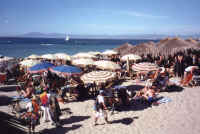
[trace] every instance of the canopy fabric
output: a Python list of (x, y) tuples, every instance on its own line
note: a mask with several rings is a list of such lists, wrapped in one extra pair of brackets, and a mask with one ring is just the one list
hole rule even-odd
[(1, 58), (0, 57), (0, 62), (7, 62), (13, 60), (14, 60), (16, 59), (12, 57), (8, 57), (6, 56)]
[(30, 67), (28, 71), (31, 73), (38, 73), (43, 72), (49, 70), (47, 69), (54, 66), (54, 64), (47, 62), (43, 62), (38, 64), (37, 64), (31, 67), (31, 69)]
[(21, 66), (27, 67), (31, 67), (42, 62), (39, 61), (37, 60), (24, 60), (19, 63)]
[(40, 57), (44, 59), (54, 60), (57, 59), (55, 58), (57, 57), (52, 54), (45, 54)]
[(94, 65), (94, 60), (90, 59), (74, 59), (76, 60), (72, 60), (72, 64), (77, 66), (81, 66)]
[(94, 62), (94, 65), (98, 68), (104, 70), (120, 70), (121, 68), (119, 65), (114, 62), (111, 61), (102, 60)]
[(70, 55), (69, 55), (65, 53), (57, 53), (53, 55), (58, 59), (66, 60), (70, 61), (71, 59)]
[(107, 50), (105, 51), (101, 54), (106, 55), (115, 55), (119, 53), (113, 50)]
[(95, 58), (97, 57), (93, 55), (88, 53), (78, 53), (72, 56), (74, 59), (81, 58)]
[(98, 84), (105, 83), (105, 82), (114, 80), (116, 77), (117, 76), (115, 72), (103, 71), (94, 71), (89, 73), (88, 73), (81, 76), (81, 80), (86, 84), (89, 83), (93, 83), (95, 82), (98, 86)]
[(88, 53), (88, 54), (95, 55), (101, 55), (101, 52), (95, 51), (91, 51), (89, 52)]
[(140, 56), (133, 54), (126, 54), (128, 55), (124, 55), (121, 59), (123, 61), (127, 61), (128, 60), (133, 61), (134, 59), (134, 61), (142, 59)]
[(64, 65), (60, 65), (62, 66), (58, 66), (50, 68), (50, 71), (57, 74), (57, 75), (62, 76), (75, 75), (79, 75), (83, 72), (82, 71), (80, 68), (72, 66)]
[(32, 59), (36, 59), (41, 58), (41, 56), (33, 54), (29, 56), (26, 58)]
[(142, 63), (134, 64), (132, 67), (133, 71), (140, 72), (144, 72), (155, 71), (159, 69), (159, 66), (153, 63), (143, 62)]

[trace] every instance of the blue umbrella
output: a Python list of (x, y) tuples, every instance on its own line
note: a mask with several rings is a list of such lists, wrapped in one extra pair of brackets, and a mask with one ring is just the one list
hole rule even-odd
[(38, 64), (37, 64), (30, 68), (29, 67), (29, 72), (32, 73), (38, 73), (46, 71), (47, 69), (54, 66), (55, 65), (49, 62), (43, 62)]
[(64, 65), (60, 65), (62, 66), (57, 66), (50, 69), (50, 71), (51, 71), (59, 75), (61, 74), (62, 75), (66, 75), (64, 76), (71, 75), (78, 75), (82, 73), (82, 70), (80, 68), (72, 66)]

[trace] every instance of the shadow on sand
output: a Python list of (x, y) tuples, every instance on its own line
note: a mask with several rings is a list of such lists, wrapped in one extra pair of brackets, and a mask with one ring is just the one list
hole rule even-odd
[(90, 116), (71, 116), (70, 118), (61, 120), (61, 123), (64, 124), (70, 124), (80, 122), (82, 121), (90, 118)]
[[(49, 129), (45, 129), (40, 132), (40, 133), (45, 134), (64, 134), (70, 131), (72, 131), (81, 127), (83, 125), (78, 124), (74, 124), (76, 125), (72, 125), (71, 127), (60, 127)], [(90, 116), (71, 116), (70, 118), (61, 120), (61, 124), (64, 125), (68, 124), (69, 125), (70, 125), (74, 123), (80, 122), (82, 121), (90, 118)], [(69, 110), (68, 108), (63, 111)]]
[(173, 92), (180, 92), (184, 90), (184, 88), (176, 85), (172, 85), (168, 87), (165, 91), (166, 92), (170, 92), (168, 93)]
[(72, 131), (81, 127), (83, 125), (78, 125), (80, 124), (76, 125), (72, 125), (71, 127), (59, 127), (50, 129), (46, 129), (40, 132), (42, 134), (65, 134), (70, 131)]
[(0, 85), (0, 90), (3, 92), (9, 92), (16, 91), (16, 87), (18, 86), (14, 85), (2, 85), (1, 87)]
[(10, 104), (12, 100), (12, 98), (4, 95), (0, 95), (0, 106), (6, 106)]
[(132, 124), (131, 123), (135, 120), (133, 119), (138, 119), (139, 117), (137, 115), (136, 117), (130, 118), (125, 118), (117, 120), (111, 121), (112, 124), (119, 123), (126, 125)]
[(162, 96), (161, 96), (157, 98), (152, 102), (154, 103), (150, 103), (146, 100), (141, 99), (135, 100), (131, 100), (129, 105), (125, 106), (119, 106), (115, 108), (115, 111), (119, 112), (128, 111), (140, 111), (148, 108), (152, 108), (152, 106), (159, 106), (154, 104), (156, 103), (153, 102), (156, 102), (162, 99), (164, 97)]
[(144, 86), (142, 85), (130, 85), (129, 87), (128, 85), (126, 89), (138, 91), (144, 88)]
[(0, 112), (0, 133), (3, 134), (25, 134), (26, 132), (24, 124), (18, 119), (17, 119), (14, 117), (6, 113), (2, 112)]

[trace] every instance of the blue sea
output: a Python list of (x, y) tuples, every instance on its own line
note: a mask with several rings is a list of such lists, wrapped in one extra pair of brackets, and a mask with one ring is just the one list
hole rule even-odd
[(72, 55), (79, 52), (98, 51), (102, 52), (108, 49), (111, 49), (116, 48), (125, 43), (129, 43), (134, 45), (146, 42), (153, 41), (151, 40), (140, 40), (112, 39), (71, 39), (68, 41), (63, 40), (65, 39), (45, 38), (15, 38), (1, 37), (0, 40), (0, 55), (6, 56), (17, 57), (26, 57), (32, 54), (43, 55), (43, 54), (52, 53), (52, 54), (57, 53), (63, 52)]

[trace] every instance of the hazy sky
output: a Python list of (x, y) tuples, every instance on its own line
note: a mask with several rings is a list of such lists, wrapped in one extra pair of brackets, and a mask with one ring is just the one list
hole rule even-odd
[(29, 32), (57, 33), (78, 34), (108, 34), (110, 35), (127, 34), (181, 34), (200, 33), (200, 0), (0, 0), (0, 35), (7, 34), (21, 34)]

